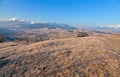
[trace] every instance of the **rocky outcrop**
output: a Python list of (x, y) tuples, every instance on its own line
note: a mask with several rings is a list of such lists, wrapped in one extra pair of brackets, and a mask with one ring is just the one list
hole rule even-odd
[(84, 37), (89, 36), (88, 33), (84, 32), (78, 32), (77, 35), (77, 37)]

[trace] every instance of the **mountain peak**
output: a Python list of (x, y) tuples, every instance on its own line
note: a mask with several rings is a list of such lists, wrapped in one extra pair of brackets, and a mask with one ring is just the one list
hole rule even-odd
[(105, 27), (110, 28), (119, 29), (120, 27), (120, 25), (109, 25), (105, 26), (101, 26), (101, 27)]
[(15, 21), (20, 20), (18, 18), (14, 17), (11, 18), (7, 20), (10, 21)]
[(20, 22), (24, 22), (32, 24), (36, 24), (35, 23), (34, 21), (29, 21), (22, 19), (20, 19), (15, 17), (11, 17), (13, 18), (8, 19), (8, 21), (13, 21), (13, 22), (17, 21)]

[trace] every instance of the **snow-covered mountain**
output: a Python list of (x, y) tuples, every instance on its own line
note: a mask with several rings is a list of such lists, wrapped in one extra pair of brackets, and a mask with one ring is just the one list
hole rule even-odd
[(94, 28), (96, 30), (100, 30), (107, 31), (120, 32), (120, 25), (109, 25), (105, 26), (102, 26)]
[[(37, 23), (33, 21), (28, 21), (21, 19), (23, 20), (16, 18), (11, 18), (5, 21), (0, 21), (0, 35), (4, 35), (7, 36), (6, 40), (15, 40), (18, 35), (23, 32), (26, 33), (27, 36), (27, 32), (26, 31), (30, 32), (29, 33), (33, 32), (33, 30), (40, 30), (40, 29), (44, 30), (45, 28), (50, 30), (53, 29), (58, 30), (59, 29), (64, 30), (62, 29), (69, 30), (75, 30), (76, 28), (66, 24), (54, 23)], [(41, 32), (37, 32), (38, 34)], [(47, 32), (47, 30), (44, 31)]]
[(23, 20), (16, 18), (10, 18), (9, 20), (5, 21), (0, 21), (0, 28), (13, 28), (11, 29), (16, 28), (22, 29), (20, 28), (25, 29), (32, 29), (45, 28), (57, 28), (70, 29), (76, 29), (76, 28), (66, 24), (54, 23), (36, 23), (33, 21), (29, 21)]

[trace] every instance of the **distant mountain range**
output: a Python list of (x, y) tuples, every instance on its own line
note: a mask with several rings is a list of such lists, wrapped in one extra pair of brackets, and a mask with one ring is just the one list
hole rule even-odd
[[(49, 30), (54, 29), (58, 30), (60, 27), (61, 31), (62, 29), (69, 30), (74, 30), (78, 28), (76, 28), (66, 24), (54, 23), (37, 23), (28, 21), (22, 20), (16, 18), (12, 18), (6, 21), (0, 21), (0, 35), (5, 35), (6, 37), (5, 41), (6, 40), (7, 41), (11, 40), (15, 40), (17, 38), (15, 37), (19, 35), (19, 33), (24, 32), (26, 36), (28, 34), (24, 31), (27, 31), (32, 32), (34, 30), (32, 29), (37, 30), (43, 29), (44, 30), (43, 28), (45, 28)], [(40, 33), (38, 32), (37, 32), (38, 34)], [(17, 39), (19, 39), (18, 37)]]
[(78, 29), (76, 28), (66, 24), (54, 23), (36, 23), (28, 21), (20, 20), (14, 18), (13, 20), (13, 18), (8, 21), (0, 21), (0, 28), (4, 28), (15, 29), (33, 29), (46, 28), (55, 28), (53, 29), (57, 28), (68, 29)]
[(82, 25), (78, 27), (80, 28), (79, 29), (91, 30), (96, 31), (102, 31), (115, 32), (120, 32), (120, 25)]
[[(59, 28), (69, 30), (73, 30), (78, 29), (67, 24), (55, 23), (49, 23), (51, 22), (47, 23), (36, 23), (32, 21), (31, 23), (31, 21), (27, 21), (16, 18), (11, 18), (8, 20), (4, 21), (0, 21), (0, 34), (9, 34), (7, 35), (11, 34), (15, 35), (13, 34), (18, 33), (16, 32), (22, 29), (27, 29), (28, 30), (35, 29), (39, 29), (43, 28), (54, 29)], [(120, 25), (112, 25), (108, 26), (96, 27), (88, 28), (85, 29), (99, 30), (98, 31), (100, 30), (101, 31), (107, 31), (120, 32)]]
[(0, 21), (0, 34), (4, 35), (4, 34), (8, 36), (14, 36), (18, 34), (16, 33), (19, 33), (22, 29), (26, 30), (39, 29), (43, 28), (54, 29), (59, 28), (67, 30), (74, 30), (78, 28), (76, 28), (66, 24), (56, 23), (37, 23), (29, 21), (21, 20), (16, 18), (12, 18), (6, 21)]
[(113, 27), (105, 26), (103, 27), (95, 27), (91, 28), (91, 29), (99, 31), (107, 31), (116, 32), (120, 32), (120, 28), (118, 27)]

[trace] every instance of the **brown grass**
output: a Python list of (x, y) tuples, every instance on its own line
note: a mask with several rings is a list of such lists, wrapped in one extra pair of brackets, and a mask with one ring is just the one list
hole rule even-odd
[(51, 40), (35, 43), (29, 45), (21, 44), (16, 45), (16, 43), (12, 43), (8, 45), (8, 43), (6, 43), (0, 44), (0, 77), (11, 77), (9, 76), (16, 77), (120, 77), (120, 52), (120, 36), (112, 35), (107, 35), (105, 36), (91, 36), (80, 38), (72, 38)]

